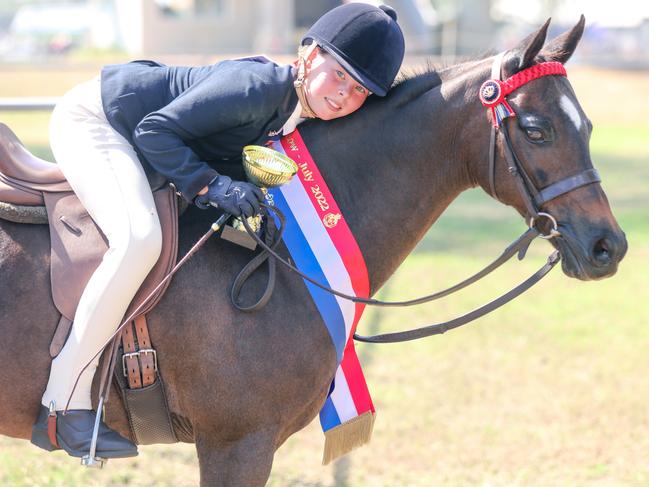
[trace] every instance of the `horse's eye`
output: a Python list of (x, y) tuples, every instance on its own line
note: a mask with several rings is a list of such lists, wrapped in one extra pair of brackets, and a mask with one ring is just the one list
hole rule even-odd
[(544, 135), (542, 131), (540, 129), (536, 128), (527, 128), (525, 129), (527, 137), (530, 141), (535, 142), (542, 142), (544, 139)]

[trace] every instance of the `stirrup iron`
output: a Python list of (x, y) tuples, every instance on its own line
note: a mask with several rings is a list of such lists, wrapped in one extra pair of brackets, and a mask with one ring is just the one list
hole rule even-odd
[(107, 459), (95, 456), (99, 428), (103, 407), (104, 398), (100, 397), (95, 420), (92, 437), (90, 449), (89, 453), (81, 458), (81, 465), (91, 468), (96, 468), (101, 469), (108, 460)]

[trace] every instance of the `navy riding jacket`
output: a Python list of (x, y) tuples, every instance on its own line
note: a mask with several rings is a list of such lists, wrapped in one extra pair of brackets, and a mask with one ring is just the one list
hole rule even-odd
[(110, 124), (133, 145), (148, 175), (151, 168), (172, 182), (185, 198), (191, 202), (198, 192), (218, 175), (212, 166), (225, 163), (240, 163), (242, 147), (249, 144), (262, 144), (282, 128), (297, 106), (298, 99), (293, 86), (294, 68), (287, 65), (281, 66), (265, 58), (259, 58), (223, 61), (213, 65), (197, 67), (181, 67), (167, 66), (151, 61), (135, 61), (131, 63), (105, 66), (101, 74), (101, 90), (103, 107)]

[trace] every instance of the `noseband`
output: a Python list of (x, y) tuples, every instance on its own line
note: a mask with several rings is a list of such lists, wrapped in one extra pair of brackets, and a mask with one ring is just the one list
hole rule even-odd
[(493, 121), (490, 138), (489, 161), (489, 185), (492, 196), (497, 199), (495, 170), (496, 158), (496, 146), (498, 134), (502, 133), (504, 142), (504, 153), (509, 173), (514, 177), (517, 188), (525, 204), (529, 226), (534, 227), (540, 218), (547, 218), (553, 224), (549, 234), (539, 236), (549, 239), (560, 235), (556, 219), (548, 213), (541, 211), (542, 205), (577, 188), (601, 181), (598, 172), (592, 168), (561, 180), (539, 190), (536, 186), (514, 151), (507, 127), (503, 120), (516, 114), (505, 97), (534, 79), (549, 75), (567, 76), (564, 66), (558, 62), (543, 62), (519, 72), (501, 82), (501, 68), (504, 52), (496, 56), (492, 65), (491, 78), (483, 83), (479, 91), (479, 98), (483, 105), (490, 109)]

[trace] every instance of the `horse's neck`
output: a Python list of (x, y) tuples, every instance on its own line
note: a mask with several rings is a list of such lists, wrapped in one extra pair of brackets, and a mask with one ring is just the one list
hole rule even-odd
[[(487, 62), (451, 67), (441, 73), (442, 84), (421, 94), (396, 108), (390, 108), (390, 101), (375, 103), (346, 124), (332, 127), (325, 139), (336, 141), (335, 146), (319, 153), (334, 167), (326, 170), (336, 182), (332, 189), (350, 224), (367, 264), (372, 294), (385, 283), (450, 203), (464, 190), (477, 185), (468, 164), (476, 158), (486, 158), (489, 133), (483, 110), (477, 100), (476, 70), (487, 75)], [(484, 131), (484, 140), (472, 140), (469, 127), (475, 123), (477, 130)]]

